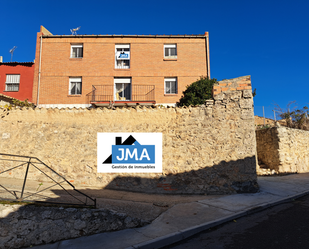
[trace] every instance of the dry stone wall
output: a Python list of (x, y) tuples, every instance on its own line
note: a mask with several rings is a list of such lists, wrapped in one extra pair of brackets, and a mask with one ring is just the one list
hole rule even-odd
[[(271, 127), (276, 126), (276, 122), (283, 126), (286, 126), (286, 121), (284, 119), (276, 121), (274, 119), (259, 117), (261, 116), (255, 116), (255, 124), (257, 128)], [(264, 124), (265, 122), (265, 126)]]
[(29, 205), (0, 205), (0, 249), (23, 248), (35, 245), (49, 243), (61, 240), (79, 237), (96, 233), (112, 231), (142, 226), (148, 223), (144, 221), (125, 215), (102, 209), (83, 209), (75, 208), (53, 207), (49, 207)]
[[(179, 108), (142, 107), (109, 109), (105, 108), (89, 109), (15, 109), (8, 111), (2, 109), (3, 114), (0, 123), (1, 138), (0, 149), (1, 153), (10, 153), (37, 157), (76, 185), (98, 186), (104, 188), (118, 189), (151, 193), (222, 194), (241, 192), (255, 192), (258, 188), (256, 174), (256, 148), (252, 93), (250, 75), (234, 79), (221, 81), (214, 88), (213, 99), (206, 101), (205, 105), (199, 107)], [(163, 132), (163, 173), (103, 173), (97, 173), (97, 145), (96, 141), (98, 132)], [(10, 177), (23, 177), (25, 172), (12, 171)], [(31, 176), (39, 181), (41, 175)]]
[(256, 131), (257, 149), (258, 158), (261, 163), (265, 164), (269, 169), (274, 170), (280, 173), (292, 173), (296, 172), (298, 173), (309, 172), (309, 131), (305, 131), (296, 129), (289, 128), (281, 126), (277, 123), (277, 127), (259, 130)]

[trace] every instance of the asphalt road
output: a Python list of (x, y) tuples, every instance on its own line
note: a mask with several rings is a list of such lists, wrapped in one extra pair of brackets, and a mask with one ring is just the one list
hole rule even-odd
[(241, 218), (207, 231), (203, 232), (183, 241), (165, 248), (166, 249), (182, 249), (186, 248), (195, 249), (203, 248), (212, 249), (269, 249), (267, 248), (276, 249), (309, 249), (309, 195), (288, 203), (279, 205), (257, 213)]

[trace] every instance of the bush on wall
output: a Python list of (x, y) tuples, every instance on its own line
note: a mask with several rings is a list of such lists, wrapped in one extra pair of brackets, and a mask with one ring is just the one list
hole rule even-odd
[(213, 85), (218, 81), (215, 79), (210, 79), (207, 77), (203, 77), (202, 75), (199, 80), (195, 82), (188, 86), (187, 87), (185, 91), (183, 91), (183, 95), (180, 100), (177, 104), (179, 106), (186, 106), (193, 105), (193, 106), (205, 104), (205, 101), (212, 98), (212, 91)]

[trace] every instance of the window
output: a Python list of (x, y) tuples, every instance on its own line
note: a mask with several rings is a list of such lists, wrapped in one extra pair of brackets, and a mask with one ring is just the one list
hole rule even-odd
[(177, 58), (177, 45), (175, 44), (165, 44), (164, 47), (164, 57), (167, 58)]
[(69, 95), (81, 95), (82, 89), (82, 79), (81, 77), (78, 77), (74, 78), (70, 78), (69, 83), (70, 81), (69, 91)]
[(14, 75), (6, 75), (6, 86), (5, 91), (19, 91), (20, 77), (19, 73)]
[(130, 67), (130, 45), (128, 44), (116, 44), (115, 47), (115, 68), (120, 69), (129, 69)]
[(177, 94), (177, 78), (165, 78), (165, 94)]
[(83, 56), (83, 44), (75, 44), (71, 45), (71, 58), (82, 58)]

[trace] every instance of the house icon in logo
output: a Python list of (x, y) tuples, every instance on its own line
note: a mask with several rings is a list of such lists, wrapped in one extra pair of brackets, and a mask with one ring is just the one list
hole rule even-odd
[(123, 52), (121, 53), (120, 53), (118, 58), (124, 59), (128, 59), (129, 58), (129, 54)]
[(131, 135), (122, 143), (122, 137), (115, 137), (115, 145), (112, 145), (112, 153), (102, 164), (155, 164), (155, 145), (142, 145)]

